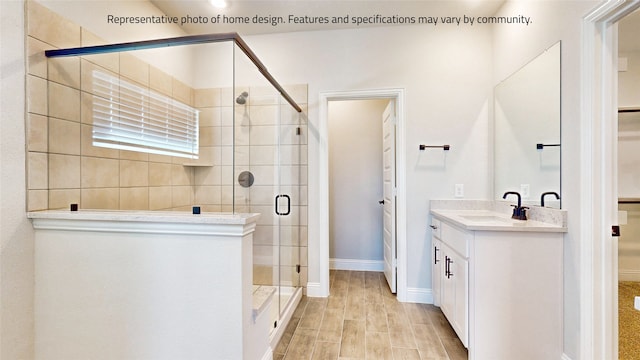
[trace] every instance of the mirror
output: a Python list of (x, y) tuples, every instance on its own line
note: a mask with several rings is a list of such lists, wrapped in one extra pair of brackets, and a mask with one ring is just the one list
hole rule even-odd
[[(541, 194), (548, 192), (555, 192), (561, 197), (560, 184), (561, 156), (560, 116), (561, 112), (560, 77), (560, 41), (546, 50), (495, 87), (494, 92), (494, 184), (495, 198), (500, 200), (506, 191), (518, 191), (522, 196), (522, 202), (528, 206), (541, 206)], [(561, 201), (551, 194), (544, 199), (545, 207), (560, 208)]]

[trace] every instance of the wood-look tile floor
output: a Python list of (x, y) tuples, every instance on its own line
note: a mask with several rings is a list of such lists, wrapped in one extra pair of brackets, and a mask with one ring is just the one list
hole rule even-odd
[(467, 351), (457, 337), (439, 308), (424, 304), (400, 303), (390, 291), (383, 274), (375, 272), (337, 271), (330, 272), (330, 296), (326, 298), (313, 298), (303, 297), (273, 354), (274, 360), (343, 360), (360, 359), (364, 360), (381, 359), (398, 360), (402, 359), (467, 360)]

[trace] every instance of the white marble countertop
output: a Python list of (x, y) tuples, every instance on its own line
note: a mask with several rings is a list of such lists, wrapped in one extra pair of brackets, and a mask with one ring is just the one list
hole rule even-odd
[(431, 212), (434, 217), (442, 221), (449, 222), (464, 229), (474, 231), (499, 231), (522, 232), (567, 232), (567, 228), (559, 225), (555, 224), (532, 220), (519, 220), (513, 219), (508, 215), (494, 211), (488, 210), (470, 210), (438, 209), (432, 209)]
[(242, 225), (256, 222), (260, 215), (259, 213), (225, 213), (205, 212), (196, 215), (186, 211), (148, 211), (126, 210), (85, 210), (81, 209), (77, 211), (63, 210), (50, 210), (31, 212), (26, 213), (29, 219), (72, 220), (101, 221), (128, 222), (168, 223), (185, 224), (208, 224), (231, 225)]

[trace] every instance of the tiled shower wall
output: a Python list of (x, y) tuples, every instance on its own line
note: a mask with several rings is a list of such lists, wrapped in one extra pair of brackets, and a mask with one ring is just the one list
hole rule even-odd
[(168, 96), (193, 106), (193, 89), (163, 72), (129, 54), (117, 53), (86, 56), (46, 59), (43, 51), (47, 49), (99, 45), (104, 43), (91, 33), (34, 2), (28, 2), (28, 73), (27, 77), (28, 105), (27, 131), (28, 135), (28, 210), (67, 208), (72, 203), (78, 203), (81, 208), (102, 209), (148, 209), (152, 210), (188, 208), (193, 202), (194, 169), (182, 165), (183, 159), (174, 157), (94, 147), (91, 139), (92, 113), (92, 70), (98, 69)]
[[(105, 44), (97, 36), (30, 0), (27, 8), (28, 94), (27, 145), (28, 211), (66, 208), (73, 202), (86, 209), (159, 210), (188, 210), (195, 204), (202, 206), (204, 211), (231, 211), (233, 207), (233, 183), (241, 171), (248, 170), (255, 174), (255, 185), (246, 189), (237, 187), (235, 196), (236, 210), (262, 213), (254, 238), (254, 279), (256, 284), (273, 284), (280, 275), (284, 284), (298, 285), (306, 284), (307, 264), (307, 130), (306, 119), (299, 120), (299, 115), (287, 105), (282, 105), (278, 95), (266, 86), (235, 90), (250, 93), (247, 106), (234, 104), (235, 95), (232, 89), (194, 89), (156, 68), (129, 54), (117, 53), (75, 57), (46, 59), (43, 50)], [(92, 146), (92, 90), (91, 73), (95, 68), (166, 95), (200, 110), (200, 158), (196, 160), (102, 148)], [(279, 178), (282, 185), (278, 192), (292, 195), (294, 205), (291, 216), (281, 219), (281, 226), (276, 228), (272, 202), (278, 190), (273, 186)], [(307, 85), (284, 86), (305, 111), (307, 102)], [(301, 265), (300, 284), (296, 271), (296, 265)], [(279, 151), (277, 145), (278, 136), (284, 145)], [(234, 105), (236, 110), (235, 129), (233, 123)], [(281, 164), (281, 172), (276, 172), (276, 164)]]

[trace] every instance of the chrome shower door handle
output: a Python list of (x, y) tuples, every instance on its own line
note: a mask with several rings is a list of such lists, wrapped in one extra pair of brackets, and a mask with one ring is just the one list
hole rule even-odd
[[(284, 216), (289, 215), (291, 211), (291, 201), (290, 196), (289, 196), (285, 194), (280, 194), (275, 197), (275, 211), (277, 215)], [(282, 197), (287, 199), (287, 208), (286, 212), (280, 212), (279, 209), (279, 199)]]

